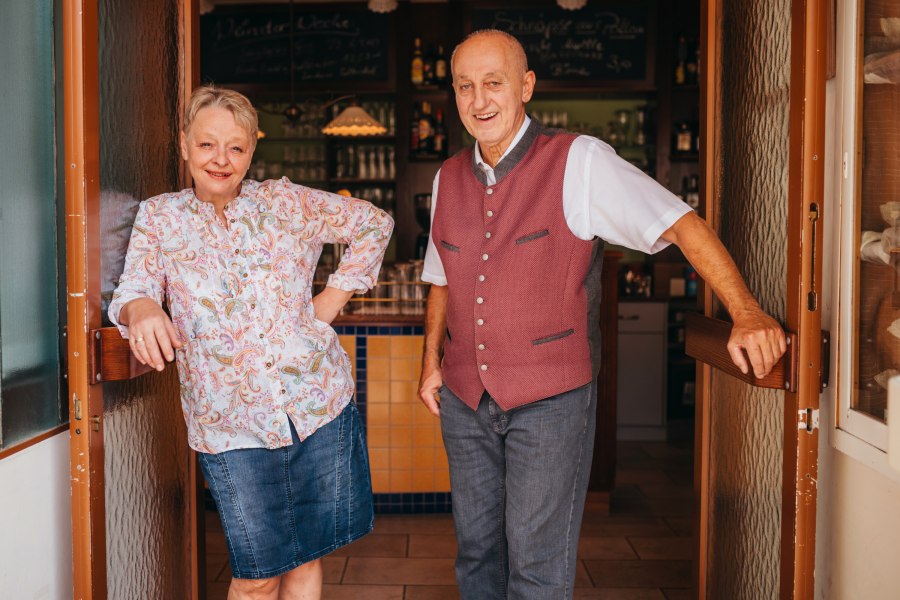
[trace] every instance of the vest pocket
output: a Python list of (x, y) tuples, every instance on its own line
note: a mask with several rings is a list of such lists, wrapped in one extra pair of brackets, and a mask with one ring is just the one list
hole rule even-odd
[(561, 332), (545, 337), (533, 340), (532, 341), (532, 345), (539, 345), (544, 344), (550, 342), (559, 340), (574, 334), (574, 329), (568, 329), (568, 330)]
[(549, 230), (545, 229), (540, 231), (539, 231), (526, 235), (515, 240), (515, 242), (517, 245), (526, 243), (549, 235)]
[(460, 250), (459, 246), (453, 245), (443, 240), (441, 240), (441, 246), (450, 251), (456, 252), (460, 252)]

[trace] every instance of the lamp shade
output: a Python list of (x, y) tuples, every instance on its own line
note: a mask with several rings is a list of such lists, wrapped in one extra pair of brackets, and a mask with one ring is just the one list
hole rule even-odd
[(557, 4), (562, 8), (566, 10), (577, 10), (585, 7), (587, 3), (587, 0), (557, 0)]
[(372, 12), (379, 13), (389, 13), (398, 8), (398, 0), (368, 0), (368, 7)]
[(343, 110), (340, 114), (323, 128), (322, 132), (327, 135), (338, 136), (353, 136), (382, 135), (386, 133), (386, 128), (358, 105), (351, 105)]

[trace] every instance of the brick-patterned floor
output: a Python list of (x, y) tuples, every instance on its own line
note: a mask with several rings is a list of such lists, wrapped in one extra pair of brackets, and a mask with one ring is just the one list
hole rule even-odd
[[(592, 598), (612, 600), (669, 600), (690, 598), (691, 573), (692, 447), (690, 442), (664, 443), (629, 443), (619, 443), (619, 465), (617, 473), (617, 489), (613, 492), (611, 514), (604, 514), (588, 500), (581, 536), (575, 598), (582, 599)], [(460, 598), (454, 583), (453, 563), (456, 547), (451, 517), (447, 515), (398, 516), (377, 515), (373, 533), (324, 559), (325, 581), (324, 599), (329, 600), (447, 600)], [(226, 596), (231, 574), (217, 513), (207, 512), (207, 600), (223, 600)]]

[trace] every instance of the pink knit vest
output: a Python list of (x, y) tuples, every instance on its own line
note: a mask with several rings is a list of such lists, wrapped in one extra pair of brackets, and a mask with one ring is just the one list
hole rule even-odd
[(599, 299), (599, 273), (602, 256), (597, 242), (575, 238), (565, 220), (562, 201), (563, 178), (569, 149), (576, 136), (547, 130), (533, 122), (513, 151), (496, 166), (497, 184), (488, 187), (480, 168), (473, 162), (473, 149), (466, 149), (442, 164), (439, 182), (438, 200), (432, 228), (433, 239), (445, 269), (449, 287), (448, 332), (442, 366), (444, 383), (471, 408), (476, 409), (485, 390), (505, 410), (559, 394), (589, 383), (593, 376), (588, 326), (598, 327), (598, 311), (589, 309), (588, 303)]

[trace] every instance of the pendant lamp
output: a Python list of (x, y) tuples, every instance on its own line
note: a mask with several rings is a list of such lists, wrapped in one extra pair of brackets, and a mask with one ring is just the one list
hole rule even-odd
[(585, 7), (587, 3), (587, 0), (557, 0), (557, 4), (562, 8), (566, 10), (577, 10)]
[[(386, 127), (370, 115), (354, 101), (322, 129), (322, 133), (331, 136), (361, 136), (384, 135), (387, 131)], [(323, 108), (333, 104), (342, 99), (349, 98), (346, 96), (327, 103)]]
[(368, 9), (376, 13), (388, 13), (394, 11), (398, 6), (398, 0), (368, 0)]

